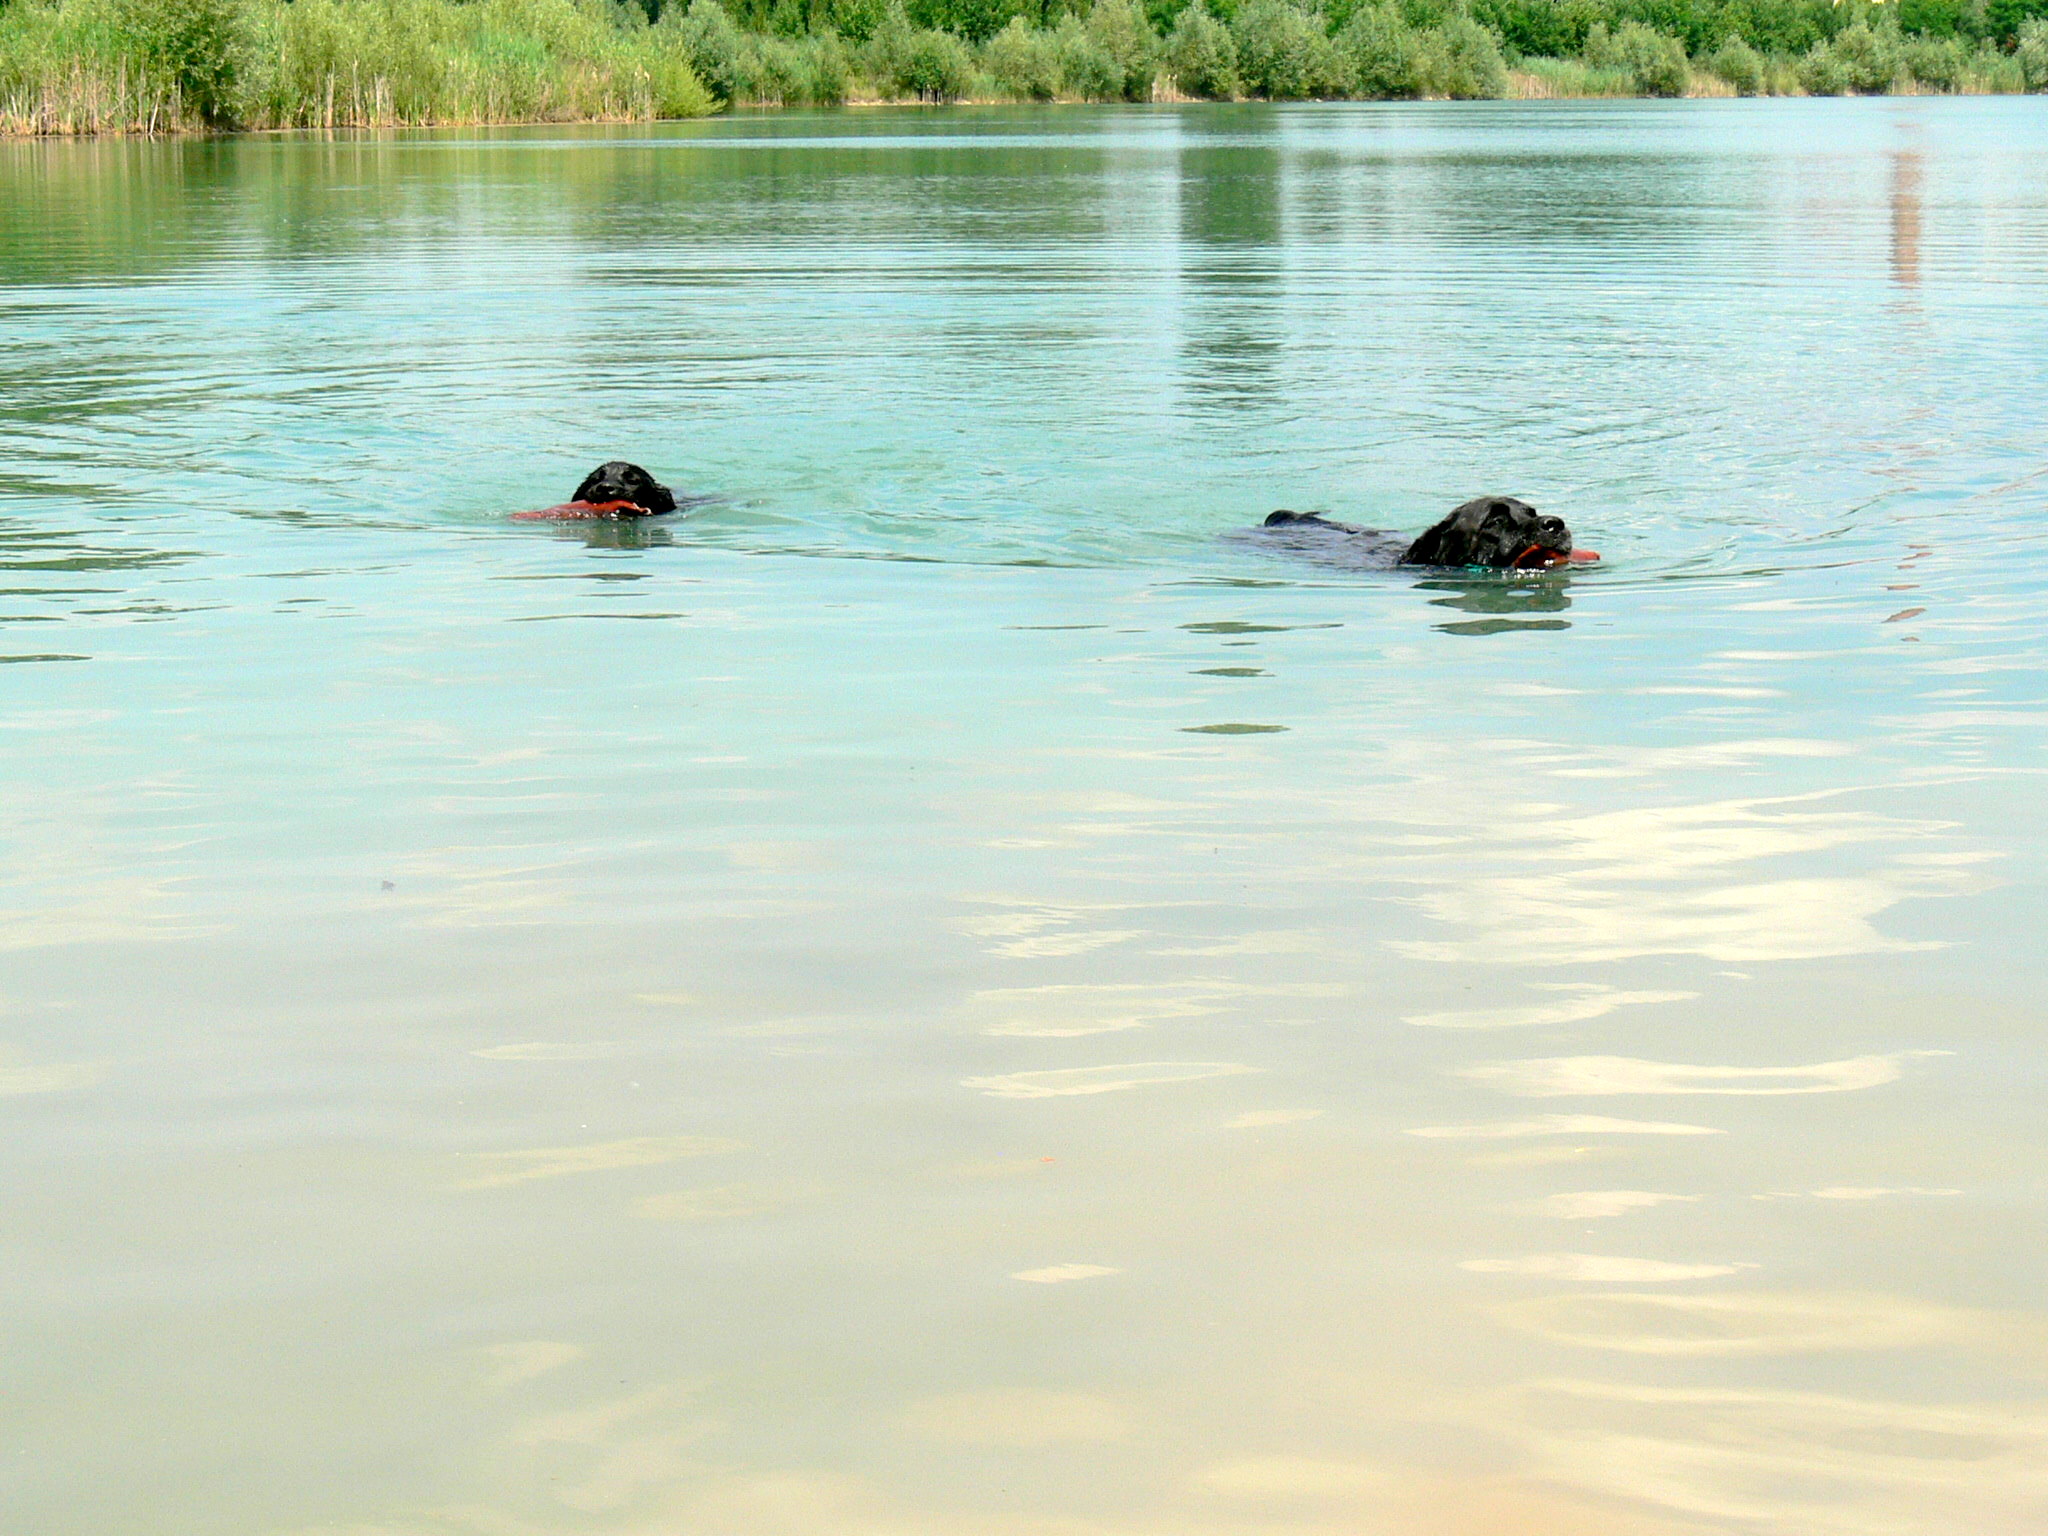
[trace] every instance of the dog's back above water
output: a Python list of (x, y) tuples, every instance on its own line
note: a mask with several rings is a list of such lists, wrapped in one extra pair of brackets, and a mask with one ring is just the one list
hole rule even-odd
[(1390, 569), (1401, 566), (1470, 567), (1530, 570), (1599, 559), (1592, 551), (1575, 550), (1572, 535), (1562, 519), (1542, 514), (1518, 498), (1495, 496), (1469, 500), (1413, 540), (1394, 532), (1364, 528), (1311, 513), (1276, 511), (1247, 536), (1325, 563), (1358, 569)]

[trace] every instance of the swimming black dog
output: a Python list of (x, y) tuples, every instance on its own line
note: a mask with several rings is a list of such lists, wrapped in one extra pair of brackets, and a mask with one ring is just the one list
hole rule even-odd
[(1285, 546), (1344, 564), (1377, 567), (1405, 565), (1529, 569), (1562, 564), (1574, 559), (1573, 537), (1561, 518), (1542, 515), (1526, 502), (1510, 497), (1481, 497), (1462, 505), (1410, 543), (1398, 535), (1326, 519), (1319, 514), (1276, 511), (1265, 518), (1263, 529), (1277, 531)]
[(657, 482), (644, 468), (626, 461), (608, 461), (589, 473), (578, 486), (571, 501), (586, 504), (629, 503), (632, 510), (622, 510), (619, 515), (659, 515), (675, 512), (677, 504), (671, 489)]
[[(624, 461), (609, 461), (586, 475), (568, 502), (540, 510), (510, 514), (514, 521), (575, 521), (636, 519), (675, 512), (679, 503), (670, 489), (655, 480), (643, 467)], [(688, 498), (692, 505), (707, 498)]]

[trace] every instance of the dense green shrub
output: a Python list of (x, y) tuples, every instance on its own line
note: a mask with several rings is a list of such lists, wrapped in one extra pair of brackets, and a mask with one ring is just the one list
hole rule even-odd
[(1830, 96), (1847, 94), (1851, 88), (1849, 73), (1846, 66), (1824, 41), (1813, 45), (1799, 62), (1797, 76), (1801, 88), (1809, 95)]
[(126, 39), (132, 56), (145, 67), (160, 73), (176, 90), (187, 113), (210, 126), (231, 120), (237, 79), (245, 58), (250, 18), (247, 8), (233, 0), (115, 0), (109, 16), (116, 34)]
[(886, 96), (934, 102), (956, 101), (965, 92), (972, 73), (972, 61), (964, 44), (951, 33), (913, 26), (902, 0), (890, 0), (883, 15), (861, 51), (860, 64), (872, 83)]
[(910, 22), (921, 28), (950, 31), (969, 41), (982, 43), (996, 35), (1014, 18), (1037, 19), (1042, 13), (1037, 0), (907, 0)]
[(830, 27), (842, 37), (857, 44), (868, 42), (886, 14), (885, 0), (828, 0), (826, 13)]
[(1575, 58), (1582, 54), (1587, 30), (1594, 20), (1611, 20), (1604, 5), (1583, 0), (1474, 0), (1470, 14), (1494, 31), (1515, 56)]
[(773, 35), (751, 39), (740, 61), (740, 99), (764, 104), (828, 106), (843, 104), (849, 91), (849, 65), (845, 50), (838, 37), (828, 35), (791, 38)]
[(1683, 96), (1690, 83), (1690, 72), (1684, 48), (1676, 41), (1639, 22), (1630, 21), (1611, 33), (1605, 22), (1596, 22), (1589, 29), (1583, 53), (1586, 62), (1597, 69), (1613, 69), (1625, 72), (1638, 94), (1663, 97)]
[(965, 93), (972, 69), (971, 57), (960, 40), (948, 32), (926, 29), (916, 34), (908, 55), (906, 67), (896, 82), (900, 93), (928, 102), (939, 103), (957, 100)]
[(1920, 85), (1940, 91), (1955, 91), (1963, 84), (1968, 71), (1969, 55), (1956, 39), (1913, 38), (1904, 42), (1900, 50), (1900, 58), (1905, 71)]
[(1272, 100), (1295, 100), (1345, 95), (1342, 63), (1320, 17), (1286, 0), (1247, 0), (1231, 22), (1238, 74), (1246, 93)]
[(1707, 67), (1742, 96), (1756, 96), (1766, 92), (1768, 81), (1766, 62), (1760, 54), (1739, 36), (1730, 36), (1706, 60)]
[(1070, 14), (1061, 18), (1051, 35), (1063, 94), (1089, 101), (1120, 100), (1123, 88), (1123, 74), (1117, 63), (1079, 17)]
[(1209, 11), (1203, 0), (1196, 0), (1180, 12), (1165, 43), (1163, 62), (1179, 91), (1188, 96), (1209, 99), (1233, 99), (1240, 91), (1234, 42), (1228, 29)]
[(1899, 36), (1890, 27), (1880, 30), (1860, 21), (1838, 33), (1828, 46), (1842, 68), (1849, 90), (1865, 94), (1880, 94), (1891, 90), (1899, 78), (1902, 63)]
[(1468, 17), (1461, 16), (1419, 34), (1420, 65), (1428, 94), (1458, 100), (1496, 99), (1505, 96), (1508, 82), (1504, 59), (1493, 33)]
[(2048, 19), (2048, 0), (1988, 0), (1983, 6), (1982, 36), (1997, 42), (2017, 46), (2022, 31), (2030, 21)]
[(715, 101), (696, 73), (690, 54), (681, 37), (669, 29), (649, 28), (646, 33), (643, 57), (647, 80), (647, 115), (657, 118), (686, 118), (707, 115), (715, 109)]
[(2017, 45), (2015, 53), (2025, 89), (2038, 92), (2048, 90), (2048, 20), (2037, 19), (2026, 22), (2019, 28)]
[(748, 42), (719, 0), (693, 0), (684, 13), (669, 12), (661, 25), (674, 28), (686, 49), (696, 75), (715, 98), (726, 104), (746, 98), (753, 84), (748, 67)]
[(1084, 28), (1109, 63), (1111, 88), (1106, 98), (1130, 101), (1149, 101), (1159, 56), (1159, 41), (1137, 0), (1096, 0)]
[(1335, 40), (1353, 94), (1370, 99), (1402, 99), (1422, 96), (1430, 89), (1427, 50), (1418, 35), (1390, 5), (1373, 4), (1360, 7), (1348, 18)]
[(1001, 93), (1019, 101), (1049, 101), (1060, 93), (1061, 73), (1057, 51), (1049, 34), (1031, 27), (1021, 17), (1012, 19), (989, 43), (983, 53), (983, 63)]

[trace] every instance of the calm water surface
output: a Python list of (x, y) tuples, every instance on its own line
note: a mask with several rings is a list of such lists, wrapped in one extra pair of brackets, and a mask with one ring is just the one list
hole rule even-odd
[[(2002, 1536), (2048, 1525), (2042, 781), (2048, 680), (2048, 105), (2040, 99), (882, 112), (363, 139), (0, 145), (0, 1445), (8, 1528), (50, 1536), (1554, 1536)], [(1487, 490), (1567, 514), (1603, 567), (1526, 579), (1320, 571), (1219, 537), (1281, 504), (1409, 530)], [(618, 454), (722, 501), (634, 528), (508, 524)]]

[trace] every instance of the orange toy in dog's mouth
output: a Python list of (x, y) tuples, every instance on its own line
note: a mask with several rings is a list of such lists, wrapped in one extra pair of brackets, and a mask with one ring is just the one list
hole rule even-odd
[(1532, 544), (1510, 562), (1510, 568), (1521, 569), (1537, 569), (1572, 563), (1596, 563), (1601, 558), (1598, 552), (1585, 549), (1575, 549), (1567, 554)]
[(621, 517), (633, 517), (650, 515), (647, 509), (629, 501), (612, 501), (597, 503), (572, 501), (545, 509), (511, 514), (511, 520), (528, 521), (557, 520), (584, 520)]

